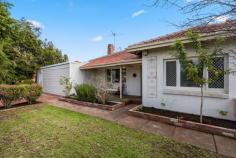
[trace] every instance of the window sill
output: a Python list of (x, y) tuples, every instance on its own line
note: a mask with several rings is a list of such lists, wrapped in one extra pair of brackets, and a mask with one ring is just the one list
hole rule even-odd
[[(165, 94), (181, 95), (190, 96), (201, 96), (201, 92), (199, 91), (190, 90), (174, 89), (164, 89), (163, 92)], [(229, 98), (229, 95), (224, 93), (208, 92), (204, 92), (204, 97), (220, 98), (226, 99)]]

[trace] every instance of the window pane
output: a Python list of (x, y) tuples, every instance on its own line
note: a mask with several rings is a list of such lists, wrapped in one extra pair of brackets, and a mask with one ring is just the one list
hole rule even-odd
[(115, 83), (119, 83), (120, 81), (120, 70), (118, 69), (112, 69), (112, 82)]
[(176, 71), (176, 61), (167, 61), (166, 64), (166, 86), (176, 86), (176, 76), (177, 78)]
[(111, 82), (111, 70), (109, 69), (107, 69), (107, 73), (106, 78), (107, 76), (107, 82)]
[[(224, 74), (222, 74), (224, 73), (220, 74), (218, 78), (213, 82), (209, 84), (209, 88), (222, 88), (223, 90), (224, 86)], [(224, 70), (224, 57), (217, 57), (213, 59), (213, 64), (215, 68), (223, 72)], [(214, 78), (214, 74), (210, 72), (208, 72), (208, 77), (210, 78)]]
[[(191, 80), (189, 80), (188, 81), (187, 76), (185, 72), (183, 67), (181, 65), (181, 86), (184, 87), (200, 87)], [(195, 65), (197, 65), (198, 64), (198, 60), (196, 59), (191, 59), (190, 62), (191, 62)]]

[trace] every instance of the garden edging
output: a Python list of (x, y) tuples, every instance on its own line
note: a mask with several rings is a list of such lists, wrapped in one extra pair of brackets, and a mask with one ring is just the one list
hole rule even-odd
[(126, 104), (122, 102), (118, 102), (117, 104), (110, 106), (112, 105), (105, 105), (96, 103), (92, 103), (88, 102), (80, 101), (73, 99), (71, 99), (62, 97), (57, 100), (67, 102), (83, 106), (93, 107), (94, 108), (98, 108), (104, 110), (108, 110), (113, 111), (122, 107), (126, 105)]
[(190, 129), (208, 133), (218, 135), (224, 136), (236, 139), (236, 130), (232, 129), (215, 126), (214, 125), (204, 124), (199, 123), (190, 121), (182, 120), (174, 118), (152, 114), (151, 114), (138, 111), (136, 110), (142, 106), (140, 105), (133, 108), (128, 111), (128, 114), (136, 117), (140, 117), (146, 119), (157, 121), (176, 126)]

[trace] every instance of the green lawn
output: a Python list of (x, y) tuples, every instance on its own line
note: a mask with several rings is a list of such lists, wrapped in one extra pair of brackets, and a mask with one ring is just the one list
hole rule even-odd
[(0, 111), (0, 157), (52, 157), (103, 157), (107, 158), (124, 157), (171, 157), (187, 157), (191, 158), (198, 157), (215, 157), (216, 155), (190, 145), (178, 143), (170, 139), (126, 128), (117, 124), (104, 120), (48, 105), (37, 105), (6, 111)]

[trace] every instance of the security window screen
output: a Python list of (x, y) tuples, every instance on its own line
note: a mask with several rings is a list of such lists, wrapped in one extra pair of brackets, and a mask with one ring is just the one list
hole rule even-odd
[(166, 64), (166, 86), (176, 86), (176, 77), (177, 79), (176, 70), (176, 61), (167, 61)]
[(224, 68), (224, 57), (217, 57), (213, 59), (213, 64), (215, 68), (221, 72), (219, 76), (215, 77), (217, 76), (214, 76), (214, 74), (210, 72), (208, 72), (208, 77), (213, 79), (214, 80), (213, 82), (209, 84), (209, 88), (218, 88), (223, 89), (224, 87), (224, 72), (223, 74)]

